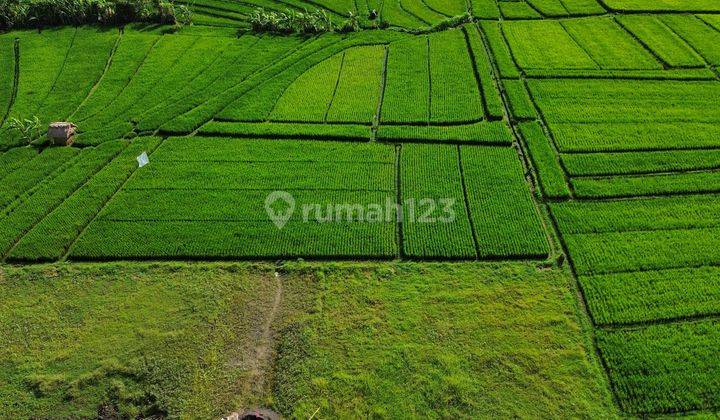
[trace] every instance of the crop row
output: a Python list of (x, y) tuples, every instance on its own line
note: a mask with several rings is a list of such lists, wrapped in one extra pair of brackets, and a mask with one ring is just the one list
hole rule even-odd
[[(274, 63), (264, 71), (256, 74), (225, 94), (234, 96), (229, 101), (219, 105), (217, 110), (207, 109), (207, 112), (222, 119), (238, 121), (264, 121), (268, 119), (278, 99), (287, 88), (304, 73), (325, 60), (354, 46), (377, 44), (382, 37), (376, 33), (362, 32), (357, 36), (345, 38), (330, 34), (321, 36), (307, 44), (304, 48), (298, 49), (289, 55), (281, 62)], [(375, 96), (379, 91), (380, 83), (378, 82), (369, 93)], [(375, 64), (379, 69), (382, 65), (382, 60), (378, 59)], [(218, 97), (218, 101), (227, 99)]]
[[(352, 47), (382, 44), (405, 36), (398, 33), (387, 36), (374, 31), (365, 31), (351, 37), (341, 37), (337, 35), (328, 34), (318, 37), (292, 52), (281, 60), (270, 65), (255, 73), (243, 83), (237, 85), (183, 117), (187, 118), (207, 120), (216, 115), (221, 119), (239, 121), (264, 121), (268, 119), (278, 99), (282, 94), (297, 78), (317, 64)], [(373, 89), (372, 95), (376, 94), (379, 89), (379, 82)], [(377, 60), (376, 66), (382, 66), (382, 60)]]
[(586, 69), (529, 69), (524, 71), (528, 78), (539, 79), (582, 79), (586, 80), (591, 79), (634, 80), (650, 80), (654, 81), (673, 80), (702, 81), (710, 81), (715, 80), (716, 76), (711, 69), (703, 67), (704, 68), (684, 68), (666, 69), (660, 70), (656, 69), (650, 70), (626, 70)]
[(715, 82), (650, 81), (618, 80), (614, 81), (600, 80), (534, 80), (529, 82), (531, 90), (548, 121), (552, 123), (650, 123), (674, 122), (683, 123), (704, 123), (720, 121), (720, 107), (712, 101), (720, 92), (720, 86)]
[(430, 81), (428, 61), (428, 42), (426, 37), (414, 37), (394, 43), (389, 47), (385, 94), (383, 100), (382, 121), (387, 123), (408, 121), (423, 122), (429, 121), (429, 112), (428, 95), (430, 91)]
[(684, 150), (708, 148), (717, 148), (720, 144), (720, 125), (716, 123), (663, 123), (659, 122), (653, 123), (632, 122), (628, 123), (547, 123), (561, 152), (585, 153), (592, 152), (641, 151), (674, 150)]
[(500, 16), (500, 12), (496, 0), (469, 0), (469, 3), (472, 7), (474, 16), (483, 19), (498, 19)]
[[(246, 34), (236, 41), (226, 45), (218, 58), (204, 70), (190, 83), (179, 89), (175, 89), (168, 95), (164, 101), (147, 110), (137, 117), (139, 130), (144, 131), (156, 129), (166, 122), (239, 82), (265, 63), (269, 58), (280, 54), (284, 49), (280, 47), (280, 43), (261, 39)], [(294, 41), (297, 45), (301, 41)]]
[[(43, 123), (66, 120), (77, 108), (88, 95), (94, 84), (98, 82), (106, 66), (118, 38), (118, 33), (114, 31), (107, 31), (99, 32), (94, 28), (81, 28), (77, 29), (71, 46), (61, 70), (54, 81), (51, 89), (31, 114), (40, 116)], [(35, 74), (26, 74), (26, 77), (35, 77)], [(28, 118), (30, 114), (22, 116)]]
[(519, 125), (521, 133), (529, 150), (531, 159), (537, 175), (544, 196), (550, 198), (570, 198), (570, 192), (565, 177), (564, 173), (556, 154), (551, 144), (551, 140), (545, 134), (541, 126), (536, 122), (527, 122)]
[(459, 258), (472, 259), (476, 257), (476, 250), (464, 195), (464, 189), (459, 159), (459, 151), (457, 147), (439, 147), (435, 145), (407, 145), (402, 147), (400, 165), (401, 194), (406, 207), (403, 214), (403, 248), (405, 255), (412, 257), (441, 258)]
[(524, 69), (543, 68), (560, 68), (591, 69), (598, 68), (597, 64), (573, 39), (557, 21), (518, 21), (505, 23), (501, 28), (506, 35), (508, 43), (519, 66)]
[[(201, 148), (200, 140), (177, 138), (158, 150), (158, 161), (135, 173), (125, 188), (132, 189), (240, 189), (244, 190), (257, 189), (267, 190), (284, 189), (330, 189), (394, 191), (394, 151), (392, 147), (374, 144), (375, 151), (368, 152), (370, 145), (365, 144), (280, 141), (271, 142), (246, 140), (234, 143), (220, 139), (207, 139), (206, 145), (219, 140), (219, 152), (226, 151), (224, 160), (212, 160), (222, 156), (209, 148)], [(184, 153), (189, 160), (166, 160), (168, 156), (178, 156)], [(186, 140), (196, 153), (186, 155), (187, 148), (182, 146)], [(182, 152), (171, 152), (177, 145)], [(332, 153), (332, 159), (322, 159)]]
[(569, 69), (640, 70), (660, 70), (666, 67), (687, 68), (702, 68), (708, 63), (716, 65), (720, 62), (720, 32), (712, 26), (714, 17), (699, 17), (691, 15), (668, 15), (662, 16), (633, 15), (629, 16), (587, 18), (562, 20), (528, 20), (503, 22), (502, 28), (507, 37), (508, 43), (519, 66), (525, 70), (539, 69), (565, 70)]
[(600, 68), (607, 69), (663, 69), (662, 64), (626, 31), (612, 18), (602, 17), (601, 18), (569, 20), (562, 22), (562, 26), (573, 39), (587, 52)]
[[(13, 33), (19, 39), (20, 53), (20, 71), (16, 96), (10, 113), (10, 117), (28, 118), (36, 111), (53, 86), (53, 82), (62, 69), (66, 53), (70, 47), (75, 35), (76, 28), (66, 28), (44, 31), (39, 34), (35, 31), (24, 31)], [(0, 131), (0, 150), (17, 145), (19, 141), (14, 134), (6, 130), (7, 126), (7, 120)]]
[(568, 234), (564, 235), (569, 252), (573, 259), (577, 273), (581, 275), (608, 274), (607, 273), (691, 267), (720, 264), (720, 228), (711, 228), (617, 232), (592, 234)]
[(571, 182), (577, 197), (588, 198), (618, 198), (640, 196), (649, 196), (679, 194), (706, 193), (715, 193), (720, 192), (720, 171), (712, 171), (710, 172), (695, 172), (671, 174), (619, 176), (609, 177), (571, 178)]
[(486, 19), (497, 19), (501, 17), (511, 20), (516, 19), (539, 19), (543, 17), (554, 17), (583, 16), (605, 14), (605, 9), (595, 0), (471, 0), (474, 16)]
[(705, 21), (693, 15), (669, 15), (657, 17), (643, 17), (631, 15), (619, 17), (618, 20), (627, 30), (631, 32), (668, 65), (674, 67), (703, 67), (707, 63), (718, 65), (720, 61), (720, 48), (718, 44), (720, 40), (720, 32)]
[[(233, 136), (251, 138), (290, 138), (324, 140), (365, 141), (369, 140), (371, 136), (371, 128), (365, 125), (345, 124), (319, 124), (275, 123), (254, 123), (211, 121), (199, 128), (198, 133), (202, 135), (215, 136)], [(185, 134), (181, 130), (178, 134)]]
[(107, 221), (95, 220), (70, 250), (71, 258), (85, 260), (181, 258), (202, 259), (233, 258), (274, 258), (311, 257), (391, 258), (397, 255), (394, 223), (318, 223), (290, 222), (281, 230), (270, 221), (232, 222), (187, 221), (133, 222)]
[(604, 0), (607, 5), (613, 10), (622, 11), (649, 12), (713, 12), (720, 11), (720, 7), (714, 0), (665, 0), (661, 2), (647, 2), (643, 0)]
[(549, 79), (545, 80), (530, 80), (528, 84), (535, 99), (544, 116), (561, 152), (599, 152), (683, 149), (715, 147), (718, 143), (720, 111), (714, 99), (720, 88), (716, 82), (610, 80)]
[[(127, 221), (169, 222), (184, 221), (265, 222), (270, 221), (265, 206), (265, 199), (274, 191), (270, 189), (248, 190), (218, 190), (214, 189), (172, 190), (167, 189), (137, 190), (128, 188), (118, 193), (98, 216), (98, 220), (129, 222)], [(395, 201), (394, 191), (334, 190), (315, 189), (311, 190), (288, 191), (295, 201), (296, 211), (287, 219), (291, 222), (302, 222), (306, 217), (309, 222), (322, 221), (331, 216), (333, 212), (328, 212), (328, 207), (339, 204), (360, 205), (366, 209), (370, 203), (385, 206), (387, 200)], [(360, 223), (365, 220), (358, 220), (360, 213), (341, 212), (342, 222), (354, 221)], [(390, 222), (395, 222), (395, 208), (390, 208)], [(304, 209), (304, 205), (319, 206), (319, 209), (312, 208)], [(146, 206), (147, 202), (152, 202), (153, 206)], [(386, 214), (383, 210), (383, 221)]]
[[(388, 58), (387, 83), (383, 100), (382, 121), (387, 123), (466, 122), (478, 121), (484, 118), (483, 93), (488, 97), (497, 95), (497, 91), (492, 85), (492, 79), (484, 51), (478, 48), (482, 45), (477, 33), (472, 35), (476, 48), (466, 42), (465, 30), (450, 30), (432, 34), (428, 38), (420, 37), (391, 44)], [(470, 51), (473, 51), (476, 62), (471, 61)], [(494, 105), (496, 110), (497, 103), (494, 98), (489, 101)], [(480, 80), (476, 80), (475, 69), (477, 69)]]
[(0, 126), (2, 126), (12, 99), (15, 77), (16, 58), (15, 55), (15, 39), (8, 36), (0, 36)]
[(511, 54), (507, 47), (499, 22), (482, 21), (480, 26), (487, 40), (488, 45), (502, 78), (519, 78), (519, 72)]
[(18, 197), (40, 182), (78, 154), (78, 149), (60, 148), (49, 149), (40, 154), (37, 154), (23, 165), (8, 174), (2, 180), (3, 187), (0, 191), (0, 210), (4, 209), (14, 201)]
[(708, 25), (713, 28), (719, 31), (720, 31), (720, 17), (716, 14), (698, 14), (696, 16)]
[(333, 44), (336, 40), (325, 37), (302, 40), (294, 38), (264, 38), (254, 43), (248, 52), (246, 48), (233, 49), (237, 54), (237, 60), (228, 65), (213, 66), (213, 70), (206, 73), (204, 77), (192, 84), (199, 87), (198, 91), (185, 89), (182, 98), (173, 101), (163, 108), (156, 110), (145, 116), (139, 124), (140, 127), (160, 127), (165, 131), (186, 133), (195, 130), (218, 113), (238, 96), (248, 92), (266, 80), (262, 76), (276, 68), (275, 62), (286, 67), (295, 59)]
[(517, 119), (532, 119), (536, 118), (536, 111), (526, 89), (523, 81), (514, 79), (507, 79), (503, 81), (504, 88), (507, 95), (511, 113)]
[[(251, 123), (212, 121), (201, 127), (198, 133), (205, 136), (226, 136), (275, 139), (279, 138), (324, 140), (367, 141), (371, 138), (371, 131), (370, 126), (350, 124), (318, 124), (296, 123)], [(508, 145), (512, 143), (512, 135), (506, 123), (502, 121), (482, 121), (474, 124), (448, 125), (381, 125), (377, 132), (377, 139), (381, 141), (394, 142), (412, 142), (471, 143), (493, 145)]]
[(197, 41), (178, 59), (171, 69), (167, 69), (164, 75), (147, 94), (138, 99), (127, 111), (123, 120), (130, 120), (136, 123), (142, 120), (145, 113), (176, 100), (173, 94), (187, 87), (197, 90), (196, 82), (201, 82), (206, 76), (212, 66), (216, 65), (226, 49), (233, 43), (232, 39), (205, 37), (198, 37)]
[(383, 46), (363, 46), (349, 49), (345, 52), (344, 64), (340, 73), (333, 99), (327, 114), (327, 121), (332, 123), (345, 122), (371, 124), (377, 112), (380, 95), (383, 74), (384, 58), (386, 50)]
[(633, 231), (710, 228), (720, 224), (720, 214), (716, 210), (720, 204), (720, 197), (713, 195), (702, 195), (698, 196), (666, 197), (645, 199), (602, 201), (590, 201), (559, 203), (549, 205), (561, 231), (565, 234), (618, 232)]
[[(431, 9), (421, 2), (409, 2), (402, 0), (388, 0), (383, 2), (379, 10), (382, 10), (382, 16), (383, 20), (398, 26), (409, 28), (417, 28), (430, 26), (438, 23), (445, 19), (446, 16)], [(450, 0), (449, 5), (458, 1), (456, 0)]]
[(201, 189), (210, 186), (223, 189), (350, 189), (392, 191), (394, 187), (392, 181), (394, 168), (392, 164), (356, 161), (339, 163), (326, 162), (215, 162), (208, 164), (201, 162), (184, 162), (180, 161), (148, 166), (147, 170), (137, 172), (128, 184), (127, 188), (148, 189)]
[(671, 413), (698, 410), (713, 410), (720, 406), (720, 361), (717, 356), (720, 351), (720, 324), (716, 319), (698, 322), (654, 325), (638, 329), (597, 331), (596, 336), (601, 355), (608, 369), (613, 386), (621, 406), (626, 412), (639, 414), (650, 413)]
[[(719, 106), (711, 100), (720, 93), (720, 86), (715, 82), (653, 81), (620, 80), (616, 81), (598, 80), (544, 80), (529, 82), (532, 93), (550, 123), (586, 123), (681, 122), (716, 122), (720, 119)], [(673, 103), (673, 107), (668, 107), (667, 103)]]
[(4, 182), (5, 177), (24, 165), (27, 162), (37, 156), (38, 152), (36, 149), (28, 147), (20, 147), (11, 149), (1, 154), (0, 155), (0, 182)]
[(318, 64), (306, 72), (288, 87), (276, 104), (269, 118), (272, 121), (294, 121), (321, 122), (325, 120), (336, 89), (340, 72), (344, 62), (345, 52), (334, 56)]
[(524, 170), (513, 148), (494, 148), (460, 147), (460, 156), (465, 180), (467, 199), (479, 247), (478, 252), (480, 258), (536, 257), (544, 258), (549, 252), (547, 237), (524, 175)]
[[(150, 152), (161, 142), (159, 138), (141, 138), (135, 140), (123, 150), (110, 162), (37, 224), (26, 234), (21, 239), (8, 255), (8, 259), (26, 261), (49, 261), (61, 258), (76, 238), (137, 167), (136, 156), (145, 151)], [(143, 208), (148, 208), (145, 202)]]
[(618, 16), (618, 22), (641, 41), (669, 66), (674, 67), (699, 67), (704, 66), (702, 58), (672, 30), (657, 17), (634, 15)]
[[(116, 137), (121, 133), (128, 131), (128, 125), (133, 121), (141, 131), (155, 130), (160, 124), (180, 114), (185, 107), (192, 106), (192, 101), (211, 95), (214, 89), (223, 88), (217, 85), (208, 90), (208, 84), (235, 63), (243, 52), (247, 55), (247, 47), (254, 44), (255, 40), (248, 36), (236, 43), (231, 39), (219, 37), (199, 37), (176, 36), (162, 38), (156, 43), (147, 36), (143, 41), (152, 43), (140, 44), (150, 49), (144, 55), (136, 54), (129, 60), (111, 66), (107, 75), (112, 75), (106, 88), (103, 82), (87, 102), (89, 109), (102, 108), (100, 113), (81, 112), (88, 118), (79, 125), (83, 132), (82, 141), (95, 143)], [(236, 77), (241, 77), (246, 66), (233, 67)], [(255, 60), (246, 60), (247, 67), (254, 68)], [(136, 60), (143, 58), (142, 64), (138, 67)], [(187, 98), (196, 92), (192, 99)]]
[(523, 1), (498, 1), (498, 5), (502, 16), (507, 19), (540, 19), (541, 15), (532, 7), (527, 3)]
[[(325, 101), (325, 109), (322, 117), (314, 121), (322, 123), (333, 99), (341, 69), (338, 62), (338, 68), (334, 69), (323, 64), (339, 55), (342, 61), (345, 52), (336, 51), (333, 47), (337, 44), (338, 40), (330, 37), (324, 37), (306, 46), (308, 57), (297, 57), (297, 61), (289, 62), (289, 68), (275, 76), (258, 82), (258, 86), (252, 86), (247, 93), (240, 96), (224, 110), (218, 114), (221, 118), (236, 121), (250, 121), (255, 122), (273, 119), (273, 111), (277, 106), (276, 100), (284, 93), (290, 95), (285, 101), (299, 99), (296, 95), (303, 91), (308, 95), (313, 95), (312, 90), (320, 89), (315, 95), (328, 92), (327, 98), (319, 102), (316, 106), (323, 106), (322, 102)], [(313, 72), (312, 76), (317, 77), (315, 73), (320, 70), (329, 71), (328, 75), (322, 75), (322, 79), (312, 78), (297, 79), (307, 72)], [(299, 117), (296, 121), (312, 121), (308, 118)], [(330, 84), (321, 87), (315, 86), (319, 83), (326, 83)], [(299, 102), (297, 111), (302, 111)], [(315, 66), (321, 67), (316, 71)], [(292, 86), (297, 82), (298, 86)], [(315, 60), (320, 60), (317, 64)]]
[(605, 14), (605, 9), (595, 0), (527, 0), (534, 8), (539, 10), (544, 16), (554, 17), (586, 15)]
[(720, 267), (700, 267), (653, 271), (644, 271), (579, 277), (590, 312), (596, 325), (605, 325), (635, 323), (714, 315), (720, 313)]
[(706, 150), (691, 150), (669, 151), (639, 152), (571, 154), (562, 154), (561, 159), (570, 176), (576, 176), (630, 175), (639, 174), (720, 169), (720, 150), (712, 149)]
[(718, 314), (717, 298), (718, 282), (717, 269), (710, 267), (719, 263), (717, 250), (718, 196), (701, 195), (696, 196), (593, 202), (571, 202), (550, 204), (551, 212), (564, 238), (578, 274), (589, 309), (596, 324), (604, 325), (639, 323)]
[(463, 27), (466, 34), (468, 42), (468, 47), (471, 52), (475, 62), (475, 67), (482, 92), (487, 119), (498, 119), (504, 117), (504, 109), (501, 97), (495, 82), (494, 70), (491, 60), (486, 49), (478, 26), (468, 24)]
[(122, 123), (129, 122), (132, 116), (132, 109), (150, 97), (155, 88), (163, 83), (164, 78), (176, 69), (175, 65), (184, 58), (199, 39), (196, 37), (179, 36), (175, 37), (161, 37), (143, 63), (118, 96), (114, 98), (109, 104), (91, 118), (81, 122), (80, 128), (84, 131), (90, 131), (102, 128), (117, 121)]
[(429, 38), (430, 99), (430, 122), (468, 122), (477, 121), (483, 119), (482, 96), (482, 90), (474, 76), (473, 65), (470, 59), (464, 33), (460, 30), (450, 30), (431, 34)]
[(692, 15), (668, 15), (661, 18), (664, 23), (680, 37), (685, 41), (709, 64), (716, 65), (720, 65), (720, 30), (697, 17)]
[(504, 121), (482, 121), (474, 124), (429, 126), (425, 125), (381, 125), (377, 132), (377, 139), (381, 141), (416, 142), (440, 142), (497, 145), (508, 145), (512, 143), (513, 138), (507, 125)]
[(148, 54), (152, 51), (153, 47), (159, 40), (158, 36), (127, 31), (121, 38), (113, 56), (112, 61), (93, 93), (79, 106), (72, 116), (73, 121), (81, 122), (100, 112), (111, 104), (117, 97), (121, 95), (126, 87), (131, 81)]
[(217, 161), (233, 162), (337, 162), (394, 163), (395, 159), (392, 147), (388, 146), (368, 143), (328, 142), (322, 142), (287, 140), (262, 141), (246, 139), (193, 137), (172, 137), (165, 140), (162, 145), (153, 155), (153, 161), (219, 162)]
[(22, 200), (22, 203), (12, 208), (0, 221), (0, 253), (6, 254), (17, 241), (36, 224), (74, 192), (118, 154), (126, 145), (121, 142), (109, 142), (95, 148), (85, 148), (70, 163), (67, 168), (55, 177), (39, 184), (35, 189)]
[(609, 70), (642, 69), (662, 69), (661, 64), (630, 35), (611, 18), (602, 17), (589, 19), (574, 19), (559, 21), (522, 21), (506, 22), (503, 26), (508, 42), (519, 65), (525, 69), (592, 69), (599, 68)]

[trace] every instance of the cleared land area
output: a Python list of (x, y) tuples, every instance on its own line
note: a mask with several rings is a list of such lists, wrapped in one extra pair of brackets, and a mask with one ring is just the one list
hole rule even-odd
[(316, 411), (327, 417), (356, 417), (371, 413), (380, 417), (444, 415), (448, 413), (479, 416), (612, 415), (611, 397), (589, 352), (590, 339), (582, 332), (568, 272), (521, 263), (483, 264), (296, 264), (280, 267), (269, 264), (112, 263), (5, 267), (0, 271), (0, 286), (5, 304), (0, 308), (0, 370), (3, 376), (0, 397), (4, 417), (96, 416), (97, 412), (128, 416), (219, 417), (242, 407), (268, 406), (289, 416), (308, 417)]

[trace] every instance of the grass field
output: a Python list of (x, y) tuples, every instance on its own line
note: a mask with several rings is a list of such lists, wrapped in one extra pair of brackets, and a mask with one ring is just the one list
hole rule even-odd
[[(214, 417), (264, 405), (292, 418), (410, 417), (622, 417), (681, 415), (716, 416), (720, 411), (718, 317), (720, 313), (720, 6), (713, 0), (311, 0), (183, 1), (195, 12), (192, 26), (61, 27), (0, 33), (0, 333), (0, 417)], [(277, 11), (321, 10), (337, 24), (356, 15), (360, 31), (286, 35), (250, 32), (250, 16), (257, 7)], [(46, 125), (61, 119), (78, 125), (73, 147), (51, 147), (41, 142)], [(22, 134), (15, 119), (39, 119), (40, 133)], [(147, 153), (150, 164), (139, 168), (137, 156)]]
[(3, 268), (0, 275), (4, 303), (0, 312), (2, 338), (0, 399), (5, 417), (92, 416), (99, 412), (129, 415), (216, 418), (240, 407), (269, 406), (290, 416), (308, 417), (317, 410), (322, 417), (471, 415), (476, 416), (609, 415), (614, 412), (608, 391), (598, 372), (599, 366), (590, 356), (588, 330), (582, 329), (568, 271), (541, 269), (530, 263), (470, 264), (418, 264), (396, 263), (368, 264), (243, 264), (116, 263), (110, 264), (63, 264)]

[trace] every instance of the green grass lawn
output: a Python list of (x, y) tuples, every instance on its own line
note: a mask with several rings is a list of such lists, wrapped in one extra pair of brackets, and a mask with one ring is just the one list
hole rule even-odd
[(92, 417), (101, 412), (148, 416), (153, 415), (208, 418), (246, 407), (269, 406), (288, 416), (306, 418), (318, 409), (317, 418), (358, 417), (510, 417), (613, 416), (613, 405), (577, 305), (568, 272), (558, 269), (545, 269), (530, 263), (468, 264), (364, 263), (286, 263), (276, 279), (274, 266), (262, 264), (119, 263), (115, 264), (60, 264), (26, 267), (4, 266), (0, 272), (0, 292), (4, 297), (0, 312), (0, 417)]
[(257, 342), (264, 320), (263, 307), (273, 301), (275, 283), (271, 267), (243, 265), (154, 265), (115, 264), (111, 265), (52, 265), (23, 268), (7, 267), (0, 269), (0, 293), (3, 297), (0, 314), (0, 418), (94, 417), (101, 412), (131, 417), (165, 415), (210, 418), (236, 407), (257, 404), (261, 396), (242, 391), (252, 373), (248, 366), (255, 353), (251, 344)]

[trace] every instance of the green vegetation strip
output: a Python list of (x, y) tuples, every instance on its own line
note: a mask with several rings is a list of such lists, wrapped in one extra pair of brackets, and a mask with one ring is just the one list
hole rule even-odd
[(623, 273), (592, 276), (581, 276), (580, 280), (587, 303), (595, 323), (602, 326), (607, 325), (654, 322), (660, 320), (668, 320), (718, 315), (720, 311), (720, 267), (700, 267), (698, 268)]
[[(83, 186), (70, 196), (23, 237), (8, 256), (9, 260), (24, 261), (50, 261), (62, 258), (72, 243), (137, 167), (136, 157), (144, 151), (151, 152), (159, 143), (161, 139), (155, 138), (135, 139), (132, 144), (124, 150), (104, 168), (91, 178)], [(148, 208), (143, 204), (138, 208)]]
[(424, 35), (392, 43), (389, 48), (385, 94), (383, 99), (382, 118), (382, 123), (428, 123), (430, 116), (430, 106), (429, 102), (430, 88), (430, 79), (428, 59), (428, 40)]
[(12, 148), (6, 152), (5, 152), (0, 155), (0, 180), (2, 180), (11, 173), (20, 168), (27, 162), (36, 157), (38, 153), (36, 149), (29, 147)]
[(79, 153), (78, 149), (64, 148), (50, 148), (39, 154), (35, 153), (33, 158), (28, 160), (14, 171), (8, 174), (3, 180), (3, 187), (0, 191), (0, 209), (4, 209), (19, 197), (29, 190), (34, 187), (64, 164), (69, 161)]
[(473, 259), (477, 256), (473, 238), (473, 234), (464, 197), (457, 147), (430, 145), (404, 145), (401, 152), (400, 171), (402, 202), (405, 206), (403, 216), (403, 250), (408, 257), (447, 259)]
[(710, 228), (720, 224), (720, 214), (715, 210), (720, 203), (720, 197), (713, 195), (704, 195), (700, 196), (664, 197), (646, 199), (602, 201), (595, 202), (591, 201), (559, 203), (549, 204), (560, 229), (563, 233), (593, 233), (672, 229)]
[(589, 234), (578, 234), (564, 235), (569, 251), (579, 275), (607, 274), (607, 273), (694, 267), (720, 264), (720, 229), (714, 227), (705, 229), (671, 230), (638, 231)]
[(423, 125), (381, 125), (377, 132), (377, 140), (382, 141), (421, 142), (460, 143), (494, 145), (508, 145), (512, 143), (513, 137), (505, 121), (483, 121), (474, 124), (466, 125), (431, 126)]
[(482, 96), (481, 89), (476, 80), (463, 32), (458, 29), (434, 33), (429, 36), (431, 97), (430, 102), (430, 121), (436, 123), (471, 122), (483, 119)]
[(711, 0), (664, 0), (660, 2), (655, 2), (649, 3), (642, 0), (603, 0), (612, 10), (623, 11), (663, 12), (700, 11), (705, 11), (709, 12), (716, 11), (720, 11), (720, 6), (715, 2)]
[(720, 325), (716, 319), (698, 322), (649, 326), (645, 328), (613, 331), (597, 331), (598, 345), (607, 367), (621, 406), (626, 412), (639, 414), (650, 413), (664, 414), (694, 410), (714, 410), (719, 406), (720, 386), (717, 380), (720, 370), (717, 357), (720, 341)]
[(623, 176), (603, 178), (573, 178), (571, 181), (577, 197), (590, 198), (613, 198), (678, 194), (713, 193), (720, 192), (720, 172), (691, 172), (693, 173), (668, 174), (640, 176)]
[(562, 154), (561, 159), (570, 176), (596, 176), (646, 174), (664, 172), (678, 172), (720, 169), (720, 150), (703, 150), (666, 151), (646, 152), (602, 153), (576, 154)]
[(363, 141), (369, 141), (371, 133), (371, 126), (347, 124), (309, 124), (287, 123), (245, 123), (233, 122), (211, 121), (201, 127), (197, 134), (215, 136), (225, 135), (229, 136), (267, 138), (288, 138), (330, 140)]
[(79, 260), (154, 259), (197, 259), (201, 260), (230, 259), (277, 259), (306, 257), (310, 258), (355, 259), (388, 259), (397, 256), (394, 223), (320, 223), (290, 222), (281, 230), (269, 220), (245, 222), (171, 221), (149, 222), (127, 222), (98, 220), (91, 224), (70, 251), (70, 258)]
[(469, 47), (475, 61), (475, 68), (477, 71), (488, 117), (496, 119), (504, 117), (504, 108), (502, 100), (494, 79), (492, 63), (483, 42), (482, 37), (476, 25), (469, 24), (464, 27), (467, 36)]
[(0, 221), (0, 253), (5, 255), (20, 238), (54, 209), (61, 204), (119, 153), (126, 146), (121, 142), (110, 142), (94, 148), (88, 148), (79, 153), (75, 159), (55, 177), (41, 184), (8, 213)]
[(519, 158), (514, 148), (487, 148), (462, 146), (460, 152), (469, 206), (479, 247), (479, 258), (546, 258), (549, 253), (549, 246), (545, 231), (529, 190)]
[(519, 124), (520, 131), (530, 152), (530, 157), (537, 173), (542, 191), (544, 196), (551, 198), (566, 198), (570, 197), (570, 193), (563, 170), (558, 160), (550, 140), (545, 134), (541, 126), (535, 122)]

